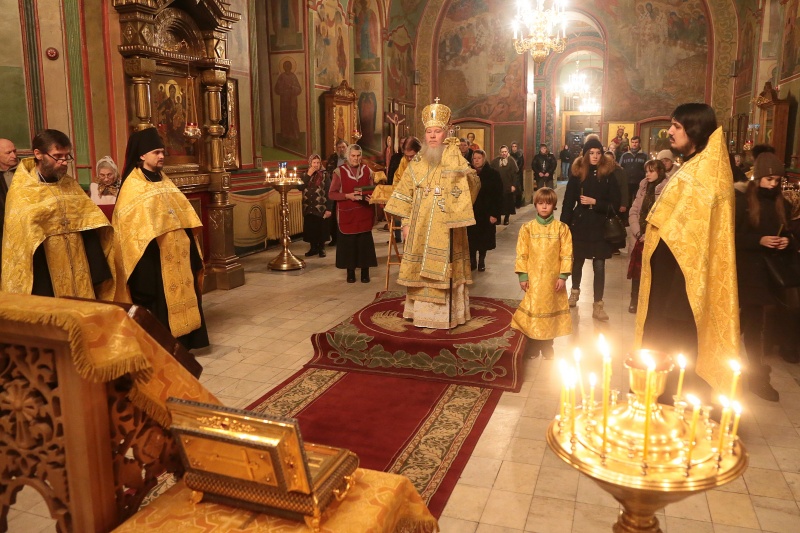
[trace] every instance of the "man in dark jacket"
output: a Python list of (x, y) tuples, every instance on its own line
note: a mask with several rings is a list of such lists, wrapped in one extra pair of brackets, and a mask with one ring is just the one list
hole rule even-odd
[(521, 208), (523, 204), (524, 180), (524, 157), (523, 153), (519, 148), (517, 141), (511, 143), (510, 148), (510, 154), (515, 160), (519, 169), (518, 176), (518, 182), (519, 186), (515, 192), (516, 206), (517, 208)]
[(463, 157), (467, 160), (468, 164), (472, 165), (473, 150), (470, 147), (468, 141), (464, 138), (459, 138), (459, 148)]
[(473, 154), (473, 166), (476, 170), (481, 183), (481, 187), (473, 206), (476, 224), (467, 227), (471, 268), (473, 270), (485, 271), (485, 260), (486, 252), (496, 248), (496, 225), (500, 220), (503, 202), (503, 184), (499, 173), (490, 165), (486, 161), (486, 156), (484, 150), (476, 150)]
[(629, 208), (638, 190), (640, 182), (645, 176), (644, 165), (649, 159), (648, 155), (641, 149), (639, 136), (633, 136), (630, 141), (630, 146), (629, 150), (622, 154), (619, 160), (619, 164), (626, 172), (628, 180), (629, 200), (627, 207)]
[(561, 162), (561, 175), (562, 181), (567, 181), (569, 178), (571, 162), (572, 162), (573, 158), (568, 146), (566, 144), (559, 154), (559, 158)]
[(550, 188), (554, 188), (554, 175), (557, 165), (557, 161), (554, 155), (550, 153), (546, 144), (541, 144), (539, 153), (534, 158), (532, 164), (532, 168), (536, 182), (537, 189), (546, 186)]

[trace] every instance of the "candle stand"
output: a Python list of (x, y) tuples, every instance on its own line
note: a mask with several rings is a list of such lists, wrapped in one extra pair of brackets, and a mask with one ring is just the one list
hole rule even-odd
[[(736, 435), (739, 418), (729, 432), (729, 412), (722, 415), (725, 436), (720, 438), (721, 426), (710, 418), (711, 406), (690, 405), (677, 396), (674, 407), (657, 403), (657, 399), (664, 391), (668, 374), (673, 368), (672, 360), (668, 355), (650, 351), (653, 363), (650, 369), (637, 358), (628, 358), (627, 363), (631, 393), (620, 399), (618, 391), (610, 391), (607, 424), (603, 423), (603, 401), (595, 404), (593, 398), (584, 398), (582, 407), (573, 400), (570, 405), (562, 405), (561, 412), (550, 425), (547, 432), (547, 444), (563, 460), (592, 479), (619, 502), (623, 509), (612, 530), (616, 533), (661, 533), (655, 513), (669, 504), (674, 503), (694, 494), (721, 486), (739, 477), (748, 465), (748, 454)], [(648, 410), (645, 398), (649, 391), (650, 405)], [(648, 425), (645, 418), (648, 412), (650, 416)]]
[(266, 183), (275, 188), (280, 194), (281, 202), (279, 222), (280, 222), (280, 232), (281, 236), (280, 241), (282, 248), (278, 255), (268, 263), (268, 268), (272, 270), (288, 271), (301, 269), (305, 267), (305, 261), (296, 257), (289, 249), (289, 244), (292, 242), (289, 234), (289, 215), (288, 192), (299, 185), (300, 181), (296, 179), (286, 178), (279, 178), (274, 181), (268, 179)]

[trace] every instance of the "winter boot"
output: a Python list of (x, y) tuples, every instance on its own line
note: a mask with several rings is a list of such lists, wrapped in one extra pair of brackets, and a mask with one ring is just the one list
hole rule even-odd
[(568, 300), (569, 306), (571, 308), (576, 307), (576, 305), (578, 301), (580, 293), (580, 289), (572, 289)]
[(593, 310), (592, 317), (595, 319), (602, 321), (608, 321), (609, 317), (604, 310), (604, 302), (602, 301), (594, 302), (593, 306)]

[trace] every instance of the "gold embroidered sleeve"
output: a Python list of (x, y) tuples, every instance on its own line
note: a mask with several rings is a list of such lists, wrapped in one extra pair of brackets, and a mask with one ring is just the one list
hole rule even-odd
[(517, 242), (516, 251), (516, 259), (514, 268), (516, 273), (527, 273), (527, 268), (530, 249), (530, 238), (528, 224), (524, 224), (520, 230)]

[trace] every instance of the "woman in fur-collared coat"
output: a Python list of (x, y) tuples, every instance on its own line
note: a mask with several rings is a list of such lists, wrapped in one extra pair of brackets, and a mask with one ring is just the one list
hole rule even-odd
[(572, 234), (574, 259), (572, 274), (572, 288), (569, 300), (570, 307), (575, 307), (579, 298), (583, 264), (586, 259), (592, 259), (594, 275), (594, 297), (593, 318), (604, 321), (609, 319), (603, 308), (603, 297), (605, 277), (605, 260), (612, 257), (612, 246), (604, 239), (604, 226), (607, 217), (616, 213), (620, 204), (620, 191), (614, 175), (615, 164), (603, 156), (603, 145), (597, 138), (590, 138), (584, 143), (583, 154), (573, 162), (562, 206), (561, 221), (569, 225)]

